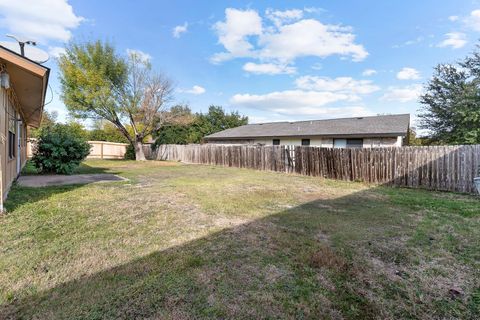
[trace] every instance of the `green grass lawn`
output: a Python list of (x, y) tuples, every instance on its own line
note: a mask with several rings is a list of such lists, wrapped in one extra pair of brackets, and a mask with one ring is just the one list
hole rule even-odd
[(166, 162), (88, 161), (77, 172), (114, 172), (130, 180), (119, 182), (33, 189), (13, 186), (6, 204), (8, 213), (0, 217), (0, 318), (43, 319), (134, 319), (251, 318), (343, 319), (470, 319), (478, 318), (480, 311), (480, 201), (478, 197), (455, 194), (372, 186), (309, 177), (231, 168), (187, 165)]

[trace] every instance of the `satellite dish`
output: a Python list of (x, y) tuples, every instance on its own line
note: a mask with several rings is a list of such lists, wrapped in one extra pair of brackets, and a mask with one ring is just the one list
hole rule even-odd
[[(29, 59), (38, 63), (42, 64), (48, 61), (49, 57), (48, 53), (43, 50), (31, 45), (25, 45), (24, 48), (24, 56)], [(20, 46), (18, 42), (14, 42), (0, 41), (0, 46), (2, 46), (21, 55), (22, 55)]]

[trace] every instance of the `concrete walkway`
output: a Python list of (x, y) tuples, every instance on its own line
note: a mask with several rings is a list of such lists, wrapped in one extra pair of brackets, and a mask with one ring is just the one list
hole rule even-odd
[(97, 182), (107, 182), (122, 181), (126, 179), (117, 175), (111, 174), (78, 174), (76, 175), (34, 175), (20, 176), (17, 181), (19, 185), (27, 187), (35, 187), (56, 186), (60, 185), (81, 184), (85, 184)]

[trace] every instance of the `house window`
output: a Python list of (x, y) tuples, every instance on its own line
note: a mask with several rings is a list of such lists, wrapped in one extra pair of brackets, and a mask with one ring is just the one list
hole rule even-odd
[(15, 135), (16, 137), (15, 124), (16, 124), (15, 117), (11, 118), (10, 116), (8, 124), (8, 151), (9, 159), (11, 159), (15, 158), (15, 152), (16, 148), (15, 147), (16, 142)]
[(346, 148), (346, 139), (334, 139), (334, 148)]
[(363, 146), (363, 139), (334, 139), (334, 148), (362, 148)]
[(280, 145), (280, 139), (273, 139), (273, 145)]
[(363, 148), (363, 139), (348, 139), (347, 138), (346, 143), (347, 148)]
[(301, 143), (303, 147), (304, 146), (309, 146), (310, 144), (310, 139), (302, 139)]

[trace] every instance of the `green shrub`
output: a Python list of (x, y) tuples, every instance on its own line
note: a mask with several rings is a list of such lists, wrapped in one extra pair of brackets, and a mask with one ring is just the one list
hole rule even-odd
[(135, 149), (132, 144), (129, 144), (126, 149), (126, 151), (124, 157), (125, 160), (136, 160)]
[(73, 125), (55, 124), (41, 129), (38, 135), (38, 139), (34, 151), (32, 161), (40, 173), (48, 173), (71, 174), (87, 156), (90, 152), (91, 146), (86, 142), (86, 137), (80, 134)]

